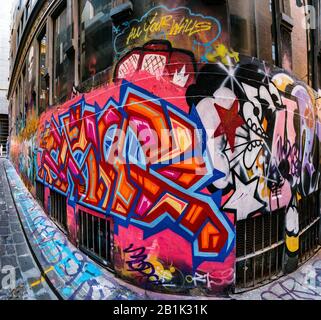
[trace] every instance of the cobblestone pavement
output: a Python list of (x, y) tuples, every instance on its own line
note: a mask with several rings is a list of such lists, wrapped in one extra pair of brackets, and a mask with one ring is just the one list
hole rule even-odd
[[(46, 276), (46, 280), (55, 288), (55, 292), (60, 299), (78, 300), (135, 300), (139, 299), (166, 300), (195, 300), (224, 299), (247, 300), (321, 300), (321, 251), (295, 272), (259, 288), (243, 293), (220, 297), (209, 297), (168, 295), (152, 292), (138, 288), (122, 281), (87, 257), (70, 243), (65, 235), (54, 224), (48, 217), (27, 190), (9, 160), (0, 160), (0, 266), (11, 265), (15, 268), (17, 276), (17, 286), (15, 290), (0, 290), (0, 299), (57, 299), (42, 277), (29, 250), (18, 217), (18, 213), (34, 255)], [(11, 190), (18, 212), (17, 214), (10, 191)], [(5, 275), (1, 274), (0, 267), (0, 285)], [(9, 186), (6, 176), (6, 173), (9, 181)]]
[(10, 191), (3, 164), (3, 159), (0, 160), (0, 300), (38, 300), (57, 299), (45, 281), (42, 281), (41, 273), (30, 251), (22, 230), (18, 216)]

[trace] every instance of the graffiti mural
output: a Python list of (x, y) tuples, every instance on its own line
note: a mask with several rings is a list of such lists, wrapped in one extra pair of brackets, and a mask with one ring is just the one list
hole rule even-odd
[[(234, 247), (234, 234), (232, 222), (217, 206), (215, 199), (204, 190), (211, 182), (221, 177), (221, 173), (212, 167), (204, 153), (201, 137), (193, 134), (203, 135), (202, 128), (198, 128), (199, 124), (195, 118), (194, 122), (176, 107), (127, 82), (121, 84), (120, 101), (109, 98), (102, 110), (98, 106), (88, 104), (85, 97), (57, 117), (53, 116), (44, 122), (43, 128), (39, 133), (38, 168), (38, 180), (64, 194), (69, 196), (69, 206), (79, 204), (113, 215), (115, 223), (115, 235), (119, 226), (134, 225), (143, 231), (143, 239), (160, 233), (165, 229), (170, 229), (189, 242), (192, 255), (191, 267), (193, 271), (205, 261), (224, 261)], [(160, 142), (165, 145), (164, 149), (159, 147)], [(167, 239), (168, 245), (173, 239)]]
[(11, 142), (11, 156), (16, 166), (16, 169), (20, 174), (22, 178), (28, 189), (34, 192), (34, 182), (36, 178), (36, 136), (39, 120), (35, 113), (31, 112), (29, 115), (27, 125), (18, 137), (12, 137)]
[[(81, 230), (79, 208), (93, 217), (93, 229), (97, 216), (112, 220), (112, 244), (113, 266), (117, 275), (144, 288), (174, 293), (181, 292), (187, 293), (195, 289), (209, 293), (223, 293), (235, 286), (236, 240), (236, 225), (238, 221), (282, 211), (286, 214), (284, 236), (287, 259), (296, 258), (299, 252), (300, 214), (300, 200), (319, 190), (320, 107), (321, 101), (315, 92), (286, 72), (252, 58), (240, 55), (224, 43), (223, 23), (220, 19), (182, 7), (173, 8), (159, 6), (151, 9), (143, 16), (113, 27), (115, 60), (113, 81), (105, 86), (74, 98), (62, 105), (49, 108), (41, 116), (29, 148), (33, 152), (24, 160), (14, 156), (22, 153), (20, 143), (13, 144), (12, 156), (20, 174), (27, 170), (26, 178), (34, 185), (36, 181), (45, 187), (44, 207), (49, 212), (51, 190), (66, 198), (67, 210), (67, 231), (72, 242), (78, 246)], [(31, 161), (36, 165), (34, 177), (30, 165)], [(28, 139), (23, 139), (24, 147), (29, 146)]]
[[(189, 286), (186, 281), (210, 272), (212, 264), (222, 263), (227, 270), (233, 270), (234, 222), (281, 209), (286, 210), (286, 237), (289, 254), (298, 251), (298, 218), (297, 201), (298, 197), (316, 190), (319, 176), (311, 167), (317, 142), (311, 130), (315, 128), (313, 117), (308, 123), (300, 121), (301, 114), (309, 116), (309, 102), (301, 109), (295, 95), (299, 94), (308, 101), (309, 92), (300, 85), (295, 85), (294, 80), (283, 72), (266, 74), (259, 63), (226, 65), (221, 62), (203, 65), (190, 85), (174, 82), (177, 71), (183, 69), (184, 59), (171, 72), (166, 72), (167, 78), (160, 78), (162, 74), (148, 71), (149, 77), (169, 83), (168, 96), (186, 86), (186, 106), (176, 106), (155, 94), (158, 89), (149, 90), (126, 80), (134, 75), (137, 83), (142, 84), (139, 75), (144, 79), (147, 71), (141, 67), (146, 56), (156, 54), (171, 59), (176, 54), (193, 62), (193, 56), (183, 51), (174, 50), (168, 42), (157, 41), (133, 50), (121, 59), (115, 70), (115, 84), (99, 94), (100, 105), (92, 102), (90, 94), (62, 108), (59, 114), (48, 113), (40, 120), (43, 124), (38, 136), (39, 144), (37, 159), (38, 180), (67, 196), (70, 208), (80, 205), (113, 217), (115, 224), (115, 245), (120, 254), (119, 265), (119, 272), (129, 278), (133, 277), (154, 286), (161, 282), (155, 266), (161, 261), (168, 261), (169, 254), (164, 249), (154, 256), (146, 247), (152, 247), (157, 239), (162, 238), (161, 248), (175, 241), (183, 242), (190, 255), (190, 262), (183, 262), (183, 253), (176, 250), (170, 254), (176, 256), (175, 261), (166, 262), (162, 270), (180, 270), (185, 288)], [(128, 68), (127, 62), (136, 56), (136, 67)], [(137, 233), (141, 234), (142, 244), (131, 241)], [(171, 235), (163, 238), (162, 233), (171, 230)], [(119, 236), (124, 227), (128, 235)], [(302, 174), (305, 160), (306, 173)], [(163, 73), (167, 66), (165, 59)], [(127, 254), (132, 260), (124, 258)]]
[[(297, 205), (298, 198), (304, 195), (310, 194), (318, 189), (319, 178), (317, 153), (319, 142), (316, 135), (314, 113), (315, 98), (309, 89), (288, 75), (283, 72), (266, 72), (266, 66), (254, 61), (248, 65), (243, 62), (231, 67), (219, 63), (205, 66), (201, 70), (195, 85), (190, 86), (187, 95), (191, 108), (195, 108), (200, 115), (204, 125), (212, 134), (208, 136), (208, 150), (216, 169), (224, 173), (224, 177), (213, 182), (213, 189), (223, 190), (223, 196), (226, 200), (222, 204), (223, 210), (235, 212), (238, 221), (259, 213), (272, 212), (282, 208), (286, 210), (286, 226), (288, 237), (297, 237), (299, 231)], [(290, 251), (298, 251), (297, 240), (292, 239)], [(210, 87), (204, 83), (211, 83)]]

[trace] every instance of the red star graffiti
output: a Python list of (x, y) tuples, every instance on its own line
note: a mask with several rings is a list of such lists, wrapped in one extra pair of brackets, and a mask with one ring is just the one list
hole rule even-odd
[(239, 115), (238, 110), (238, 106), (239, 104), (237, 99), (236, 98), (230, 110), (228, 110), (216, 104), (215, 103), (215, 107), (218, 113), (221, 120), (221, 124), (220, 125), (217, 129), (214, 134), (214, 138), (225, 134), (229, 143), (232, 152), (234, 152), (235, 146), (235, 140), (236, 132), (237, 128), (241, 126), (245, 123), (242, 117)]

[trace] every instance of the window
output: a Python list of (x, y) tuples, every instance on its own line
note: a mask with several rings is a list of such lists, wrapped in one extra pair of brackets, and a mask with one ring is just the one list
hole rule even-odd
[(15, 118), (13, 118), (13, 120), (15, 127), (15, 135), (18, 135), (19, 131), (19, 116), (20, 110), (19, 112), (20, 105), (19, 98), (20, 94), (19, 83), (18, 83), (16, 88), (15, 95)]
[(19, 88), (20, 88), (19, 98), (20, 116), (20, 124), (19, 132), (23, 129), (25, 128), (26, 111), (26, 107), (25, 102), (26, 101), (25, 96), (25, 83), (26, 71), (26, 67), (24, 67), (22, 72), (22, 76), (20, 79), (20, 84)]
[(286, 14), (286, 15), (291, 16), (291, 11), (290, 0), (281, 0), (281, 11)]
[[(286, 70), (290, 72), (292, 71), (293, 67), (292, 47), (292, 43), (291, 30), (286, 26), (282, 24), (280, 28), (280, 35), (282, 40), (281, 44), (282, 60), (282, 67)], [(306, 63), (307, 59), (303, 62)]]
[(105, 265), (111, 267), (112, 261), (112, 254), (111, 250), (112, 246), (112, 227), (111, 220), (109, 219), (97, 217), (82, 210), (79, 210), (79, 238), (80, 248), (88, 254), (89, 254), (101, 262)]
[(69, 18), (70, 14), (69, 10), (66, 8), (61, 11), (61, 12), (54, 20), (54, 103), (60, 103), (70, 98), (72, 91), (74, 80), (74, 56), (70, 52), (70, 48), (72, 44), (72, 26), (71, 22)]
[(47, 70), (46, 66), (47, 54), (47, 38), (45, 30), (40, 37), (38, 41), (39, 45), (39, 107), (38, 112), (39, 116), (44, 110), (45, 112), (46, 108), (49, 104), (49, 99), (47, 77)]
[(319, 200), (319, 192), (315, 192), (306, 197), (303, 197), (300, 201), (298, 206), (299, 216), (300, 241), (299, 252), (299, 257), (300, 263), (303, 263), (314, 255), (319, 248), (320, 221)]
[(36, 181), (36, 196), (37, 198), (40, 202), (42, 206), (43, 207), (44, 207), (45, 193), (45, 189), (44, 184), (38, 181)]
[[(112, 1), (110, 0), (80, 0), (80, 33), (81, 67), (81, 78), (82, 82), (94, 77), (112, 65), (113, 60), (112, 33), (112, 22), (109, 15)], [(97, 82), (102, 82), (107, 79), (102, 79)]]
[(272, 64), (276, 64), (277, 54), (277, 50), (275, 32), (275, 27), (273, 19), (273, 0), (255, 1), (257, 0), (246, 0), (242, 1), (236, 0), (229, 0), (229, 5), (231, 29), (231, 47), (236, 51), (247, 56), (254, 56), (261, 60), (264, 60)]
[(26, 63), (26, 70), (24, 78), (25, 86), (25, 115), (26, 117), (35, 109), (36, 105), (36, 69), (35, 60), (34, 62), (35, 57), (34, 46), (31, 46), (31, 47), (28, 53)]
[(57, 192), (50, 190), (50, 216), (53, 221), (54, 221), (61, 227), (65, 230), (67, 230), (67, 201), (66, 197)]

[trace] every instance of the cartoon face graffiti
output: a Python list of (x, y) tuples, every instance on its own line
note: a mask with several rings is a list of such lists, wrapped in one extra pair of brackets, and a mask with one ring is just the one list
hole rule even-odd
[[(297, 87), (291, 90), (289, 80), (285, 86), (279, 77), (268, 76), (266, 72), (266, 66), (253, 63), (249, 64), (239, 64), (235, 66), (224, 66), (221, 62), (211, 65), (207, 65), (201, 69), (195, 85), (191, 85), (187, 92), (187, 99), (192, 111), (195, 110), (207, 131), (207, 149), (214, 167), (225, 174), (223, 178), (216, 180), (210, 189), (217, 190), (223, 190), (225, 201), (221, 202), (224, 210), (237, 212), (237, 219), (241, 220), (259, 212), (272, 211), (282, 208), (288, 208), (292, 202), (299, 186), (301, 171), (301, 161), (308, 158), (307, 154), (312, 154), (312, 145), (306, 136), (312, 137), (313, 126), (313, 120), (303, 120), (301, 128), (302, 138), (306, 141), (301, 144), (306, 151), (305, 155), (300, 152), (300, 137), (296, 134), (299, 126), (296, 110), (300, 108), (300, 102), (295, 99), (301, 96), (301, 106), (304, 101), (307, 108), (311, 103), (306, 94)], [(302, 113), (306, 119), (307, 109), (302, 106)], [(248, 205), (239, 204), (240, 199), (247, 200)], [(291, 99), (284, 96), (289, 90), (292, 94)], [(308, 160), (305, 168), (309, 169), (308, 163), (313, 162)], [(243, 193), (237, 190), (243, 188)]]

